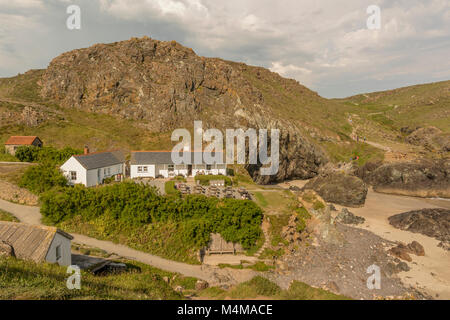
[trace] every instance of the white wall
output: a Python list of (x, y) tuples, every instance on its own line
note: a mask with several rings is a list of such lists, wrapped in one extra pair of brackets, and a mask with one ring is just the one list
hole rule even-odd
[[(168, 179), (169, 175), (168, 165), (164, 165), (160, 164), (156, 165), (148, 164), (143, 164), (139, 165), (130, 165), (130, 174), (131, 178), (155, 178), (158, 176), (162, 176)], [(226, 165), (219, 165), (215, 166), (213, 165), (211, 170), (206, 170), (206, 165), (193, 165), (192, 176), (194, 176), (202, 172), (206, 174), (219, 175), (226, 175)], [(181, 168), (177, 169), (177, 166), (174, 166), (173, 176), (181, 175), (186, 176), (188, 175), (188, 168)], [(138, 167), (148, 166), (148, 172), (138, 172)]]
[[(70, 240), (58, 233), (56, 233), (53, 239), (45, 259), (48, 262), (53, 263), (57, 263), (62, 266), (71, 266), (71, 240)], [(59, 245), (61, 249), (61, 257), (58, 261), (56, 258), (56, 249)]]
[[(60, 168), (63, 174), (67, 179), (68, 180), (68, 184), (72, 185), (77, 184), (82, 184), (87, 185), (87, 177), (86, 170), (73, 156), (63, 164)], [(71, 178), (70, 171), (74, 171), (77, 172), (77, 179), (75, 180), (71, 180)]]
[[(149, 165), (130, 165), (130, 176), (132, 179), (135, 178), (147, 178), (151, 177), (154, 178), (156, 177), (155, 172), (155, 165), (153, 165), (149, 164)], [(149, 169), (148, 170), (147, 172), (138, 172), (138, 167), (143, 167), (145, 166)]]
[(119, 164), (111, 166), (97, 169), (88, 170), (87, 173), (87, 182), (86, 186), (89, 187), (98, 185), (102, 183), (104, 179), (114, 176), (118, 174), (123, 174), (123, 164)]
[[(82, 184), (88, 187), (95, 186), (102, 183), (103, 179), (108, 178), (114, 176), (118, 174), (123, 174), (123, 164), (119, 164), (103, 168), (98, 169), (86, 170), (78, 161), (75, 157), (71, 157), (70, 159), (63, 164), (60, 168), (63, 174), (68, 180), (68, 185)], [(71, 180), (71, 171), (77, 172), (77, 180)], [(100, 170), (100, 179), (98, 174), (98, 170)]]

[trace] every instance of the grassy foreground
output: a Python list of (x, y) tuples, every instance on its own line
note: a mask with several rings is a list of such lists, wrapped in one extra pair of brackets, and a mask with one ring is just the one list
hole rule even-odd
[(19, 299), (45, 300), (94, 299), (132, 299), (147, 300), (162, 299), (171, 300), (184, 298), (181, 294), (175, 292), (171, 286), (161, 278), (170, 274), (142, 264), (134, 263), (128, 263), (128, 271), (122, 274), (103, 276), (95, 276), (87, 272), (82, 271), (81, 278), (81, 290), (69, 290), (66, 285), (67, 280), (70, 275), (66, 273), (66, 268), (53, 264), (38, 264), (13, 258), (0, 257), (0, 300)]
[(250, 280), (242, 283), (227, 291), (214, 287), (208, 288), (202, 291), (199, 295), (201, 298), (222, 299), (230, 298), (233, 299), (245, 299), (266, 298), (274, 300), (349, 300), (349, 298), (341, 295), (337, 295), (322, 289), (312, 287), (302, 282), (294, 281), (287, 290), (283, 290), (273, 282), (261, 276), (256, 276)]

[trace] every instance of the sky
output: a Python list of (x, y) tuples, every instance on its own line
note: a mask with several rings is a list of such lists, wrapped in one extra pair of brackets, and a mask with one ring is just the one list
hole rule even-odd
[[(356, 94), (397, 88), (402, 86), (446, 80), (450, 80), (450, 0), (261, 0), (0, 0), (0, 77), (13, 76), (31, 69), (46, 68), (51, 60), (63, 52), (90, 46), (96, 43), (107, 43), (145, 36), (164, 41), (174, 40), (194, 50), (198, 55), (225, 59), (265, 67), (285, 77), (296, 79), (302, 84), (328, 98), (346, 97)], [(80, 9), (81, 29), (69, 30), (66, 23), (69, 15), (66, 8), (76, 4)], [(374, 5), (380, 8), (380, 29), (368, 28), (367, 20), (373, 21), (373, 11), (367, 12), (368, 7)]]

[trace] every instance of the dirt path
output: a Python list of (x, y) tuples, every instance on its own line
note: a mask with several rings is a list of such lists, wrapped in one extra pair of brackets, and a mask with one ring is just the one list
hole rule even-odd
[[(450, 299), (450, 253), (437, 246), (439, 241), (433, 238), (418, 234), (400, 230), (395, 228), (389, 224), (388, 218), (393, 215), (418, 209), (442, 207), (439, 201), (418, 198), (377, 193), (372, 190), (369, 190), (364, 208), (349, 208), (351, 212), (366, 219), (366, 222), (360, 227), (388, 240), (409, 243), (415, 240), (422, 244), (425, 249), (425, 256), (421, 257), (412, 255), (413, 262), (408, 264), (412, 270), (398, 274), (404, 283), (424, 290), (434, 297), (441, 299)], [(339, 211), (343, 206), (335, 205)]]
[[(123, 257), (141, 262), (166, 271), (179, 273), (185, 276), (193, 277), (207, 281), (212, 285), (225, 284), (235, 284), (249, 280), (256, 274), (251, 270), (222, 269), (205, 265), (193, 265), (172, 261), (118, 244), (108, 241), (104, 241), (77, 234), (71, 234), (74, 238), (74, 242), (101, 249), (111, 254), (116, 254)], [(25, 206), (11, 203), (0, 199), (0, 209), (10, 213), (17, 217), (21, 222), (34, 225), (42, 225), (41, 220), (40, 207)]]

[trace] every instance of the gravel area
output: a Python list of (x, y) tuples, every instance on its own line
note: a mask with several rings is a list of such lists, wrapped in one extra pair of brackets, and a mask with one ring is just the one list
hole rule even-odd
[[(399, 260), (389, 256), (386, 251), (395, 244), (368, 231), (336, 223), (336, 228), (344, 237), (345, 241), (342, 246), (318, 240), (317, 245), (309, 245), (301, 244), (297, 250), (288, 255), (281, 261), (277, 262), (277, 271), (267, 274), (268, 278), (274, 281), (282, 287), (287, 289), (292, 280), (302, 281), (312, 286), (323, 288), (356, 299), (398, 298), (412, 296), (419, 299), (426, 297), (412, 288), (406, 288), (397, 276)], [(381, 289), (371, 289), (367, 288), (367, 279), (374, 273), (367, 273), (367, 268), (372, 265), (380, 266), (380, 279)]]

